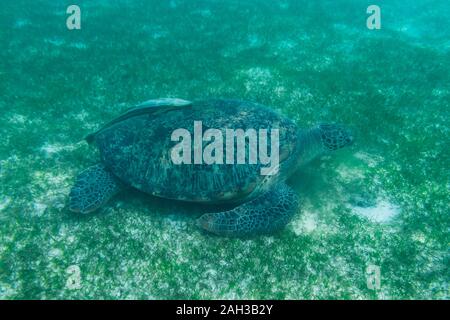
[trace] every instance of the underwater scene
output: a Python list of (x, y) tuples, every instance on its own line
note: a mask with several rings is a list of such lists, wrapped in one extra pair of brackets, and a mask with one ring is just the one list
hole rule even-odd
[[(3, 0), (0, 11), (0, 299), (449, 299), (450, 189), (450, 2), (445, 0), (221, 0), (53, 0)], [(230, 150), (225, 129), (253, 129), (259, 146), (252, 154), (250, 141), (244, 148), (243, 163), (219, 163), (234, 159), (236, 149)]]

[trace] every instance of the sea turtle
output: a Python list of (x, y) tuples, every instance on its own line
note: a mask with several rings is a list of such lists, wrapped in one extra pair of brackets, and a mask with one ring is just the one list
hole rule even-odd
[[(191, 102), (186, 100), (166, 98), (147, 101), (130, 109), (95, 132), (86, 137), (87, 141), (96, 145), (100, 152), (101, 162), (80, 173), (70, 193), (70, 211), (82, 213), (92, 212), (102, 206), (114, 195), (126, 187), (132, 187), (151, 195), (164, 198), (191, 202), (233, 204), (232, 210), (204, 214), (197, 219), (198, 226), (217, 235), (228, 236), (248, 236), (271, 233), (281, 229), (290, 221), (298, 206), (298, 199), (295, 191), (285, 184), (285, 180), (301, 165), (320, 155), (326, 154), (352, 143), (353, 137), (345, 127), (335, 124), (320, 124), (310, 129), (300, 129), (288, 118), (265, 106), (252, 102), (236, 100), (203, 100)], [(195, 121), (201, 121), (203, 129), (216, 128), (224, 134), (230, 129), (254, 130), (258, 132), (277, 129), (279, 162), (274, 174), (261, 174), (262, 163), (249, 163), (249, 137), (244, 138), (246, 145), (245, 162), (231, 164), (226, 162), (184, 164), (174, 163), (172, 155), (175, 144), (172, 133), (182, 127), (192, 135)], [(189, 146), (189, 155), (198, 151), (198, 147)], [(266, 151), (276, 151), (272, 144)], [(232, 150), (233, 161), (236, 151)], [(201, 147), (207, 143), (202, 140)]]

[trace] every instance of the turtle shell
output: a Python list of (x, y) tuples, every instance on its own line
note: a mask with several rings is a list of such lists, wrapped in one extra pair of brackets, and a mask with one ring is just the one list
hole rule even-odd
[[(148, 108), (148, 112), (134, 111), (128, 116), (121, 116), (119, 121), (114, 121), (90, 137), (99, 149), (102, 162), (123, 182), (144, 192), (164, 198), (198, 202), (210, 202), (237, 201), (258, 195), (261, 185), (266, 184), (265, 188), (285, 177), (286, 173), (294, 165), (292, 159), (296, 151), (297, 127), (292, 121), (269, 108), (259, 104), (236, 100), (203, 100), (177, 107)], [(271, 129), (279, 129), (279, 143), (280, 169), (277, 174), (269, 179), (261, 173), (261, 167), (270, 166), (259, 163), (250, 165), (248, 151), (245, 156), (245, 164), (235, 164), (226, 164), (226, 151), (224, 146), (223, 150), (224, 164), (175, 164), (171, 157), (171, 151), (178, 142), (170, 139), (175, 129), (185, 128), (194, 138), (194, 121), (202, 121), (203, 132), (210, 128), (219, 129), (222, 133), (225, 142), (226, 129), (253, 129), (257, 131), (265, 128), (269, 134)], [(192, 138), (191, 155), (194, 155), (194, 139)], [(203, 150), (210, 142), (203, 142)], [(267, 149), (270, 155), (270, 138)], [(238, 148), (234, 148), (235, 154)]]

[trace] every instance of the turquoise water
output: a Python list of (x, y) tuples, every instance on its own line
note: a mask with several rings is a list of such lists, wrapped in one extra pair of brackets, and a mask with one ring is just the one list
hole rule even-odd
[[(450, 32), (449, 28), (450, 6), (449, 1), (254, 1), (86, 1), (80, 1), (82, 30), (68, 30), (66, 25), (68, 1), (5, 1), (0, 6), (0, 269), (0, 299), (24, 299), (95, 298), (104, 299), (246, 298), (303, 299), (449, 299), (449, 170)], [(358, 138), (353, 146), (317, 160), (295, 173), (288, 181), (302, 199), (292, 222), (281, 233), (244, 240), (215, 237), (199, 231), (193, 221), (207, 209), (199, 205), (157, 199), (134, 192), (120, 194), (99, 212), (81, 217), (67, 210), (67, 196), (78, 172), (98, 161), (98, 153), (81, 139), (137, 102), (159, 97), (177, 97), (186, 99), (241, 98), (271, 106), (306, 128), (323, 121), (343, 122), (352, 128)], [(371, 3), (381, 6), (381, 30), (368, 30), (366, 9)], [(367, 268), (380, 270), (380, 286), (369, 286)]]

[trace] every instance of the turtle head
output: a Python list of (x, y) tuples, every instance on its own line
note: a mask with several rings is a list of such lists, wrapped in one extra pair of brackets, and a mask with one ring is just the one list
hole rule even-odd
[(349, 129), (342, 125), (336, 124), (321, 124), (316, 127), (320, 135), (321, 141), (323, 146), (326, 151), (334, 151), (350, 145), (353, 143), (354, 139)]
[(299, 138), (297, 143), (298, 157), (298, 161), (297, 165), (303, 165), (318, 157), (329, 153), (350, 145), (352, 144), (354, 139), (349, 129), (342, 125), (330, 123), (332, 124), (320, 124), (308, 130), (299, 130)]

